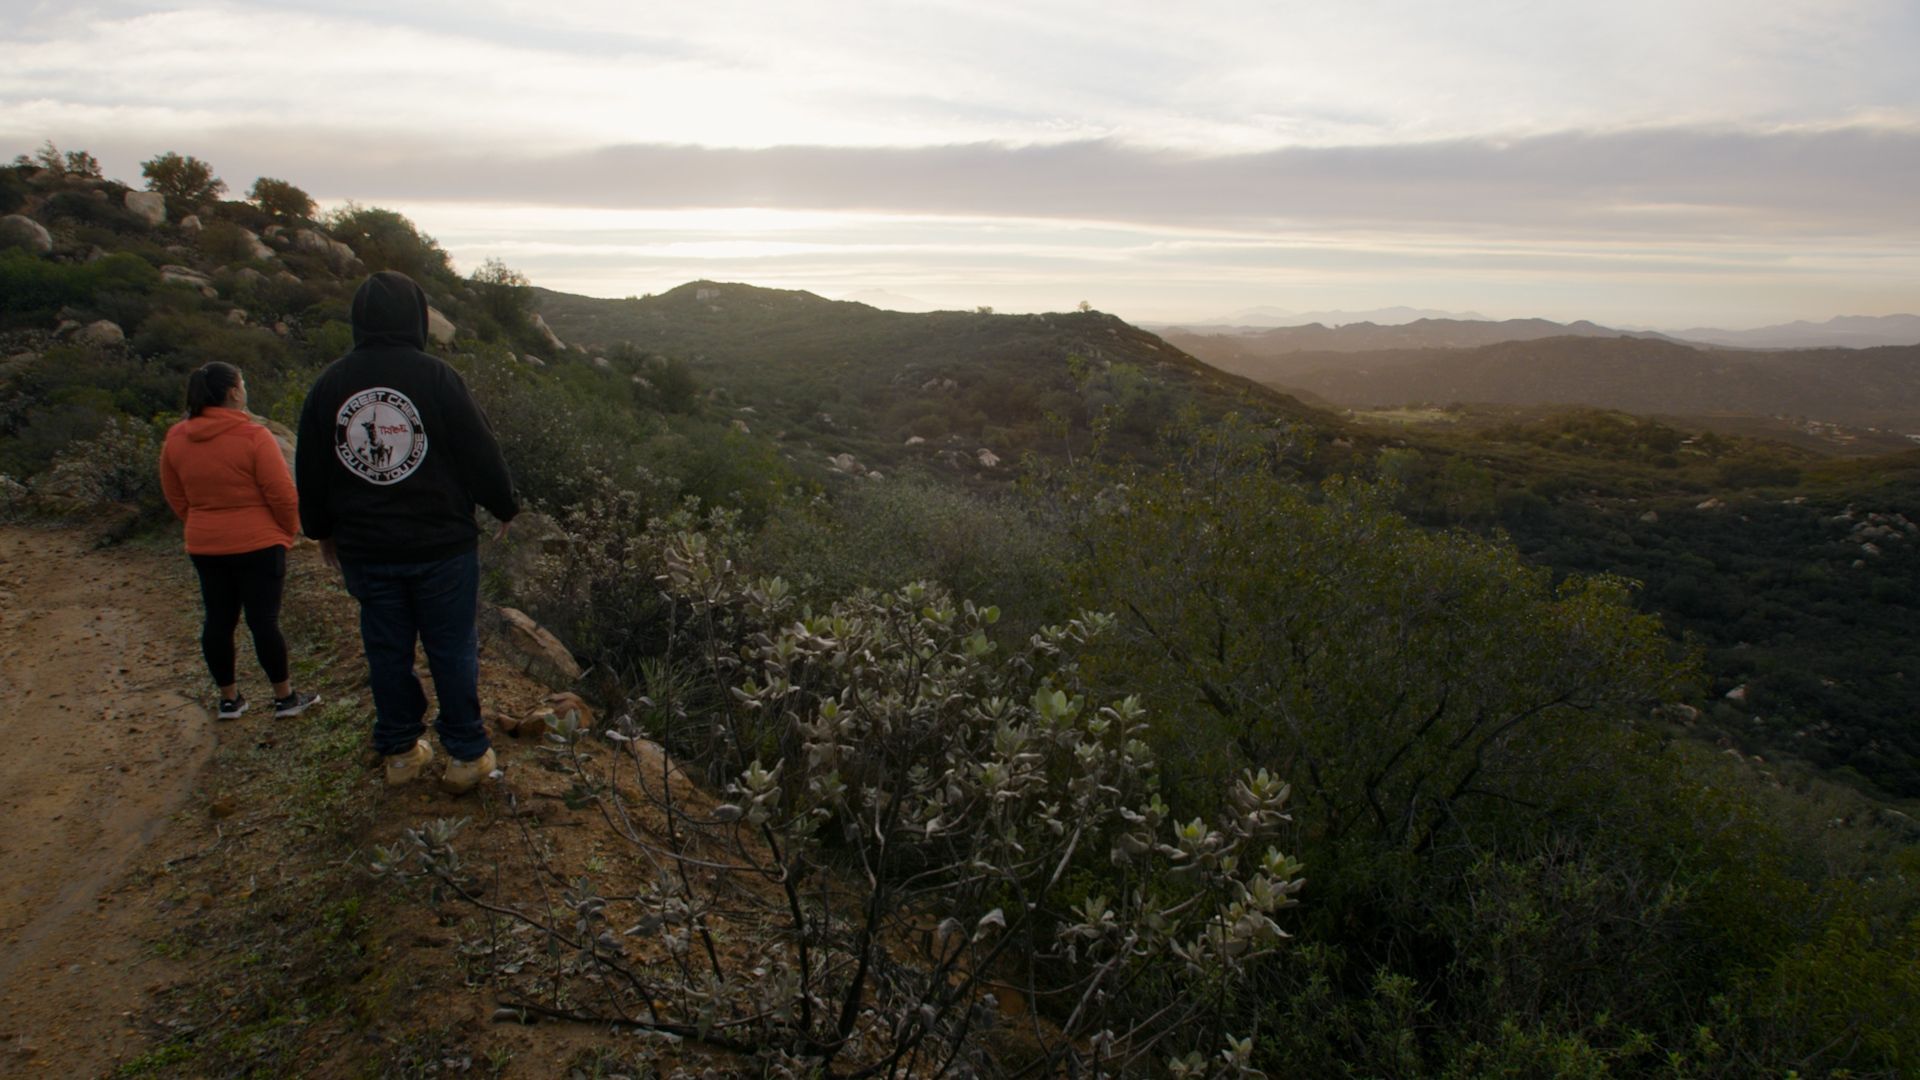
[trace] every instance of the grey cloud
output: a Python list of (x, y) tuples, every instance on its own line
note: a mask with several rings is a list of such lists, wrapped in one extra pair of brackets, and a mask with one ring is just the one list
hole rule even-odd
[[(337, 152), (311, 140), (289, 140), (278, 149), (276, 169), (315, 190), (362, 200), (467, 200), (603, 208), (762, 207), (1107, 220), (1174, 226), (1245, 228), (1262, 224), (1509, 229), (1577, 234), (1670, 236), (1911, 235), (1920, 227), (1920, 201), (1911, 180), (1920, 173), (1920, 130), (1856, 128), (1771, 133), (1677, 129), (1273, 152), (1202, 158), (1095, 141), (1020, 148), (986, 144), (912, 148), (785, 147), (755, 150), (641, 144), (546, 156), (407, 152), (370, 136), (355, 151)], [(257, 158), (267, 149), (254, 139), (248, 149)]]

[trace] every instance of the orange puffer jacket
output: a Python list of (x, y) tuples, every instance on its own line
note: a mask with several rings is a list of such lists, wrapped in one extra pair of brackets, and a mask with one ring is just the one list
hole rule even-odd
[(163, 490), (173, 512), (185, 522), (185, 545), (188, 553), (206, 555), (240, 554), (274, 546), (291, 547), (299, 530), (298, 500), (288, 467), (272, 434), (243, 411), (209, 406), (197, 416), (173, 424), (165, 439), (160, 467)]

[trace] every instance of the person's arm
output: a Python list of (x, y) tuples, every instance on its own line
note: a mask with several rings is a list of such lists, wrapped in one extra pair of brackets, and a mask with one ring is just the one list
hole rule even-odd
[(302, 409), (297, 432), (294, 475), (297, 485), (297, 520), (307, 536), (318, 541), (331, 539), (334, 524), (328, 510), (328, 486), (330, 478), (326, 456), (331, 447), (332, 432), (328, 429), (321, 405), (311, 391)]
[(255, 480), (276, 523), (290, 535), (297, 535), (300, 531), (299, 498), (291, 475), (278, 443), (269, 430), (261, 425), (255, 434), (254, 463)]
[(172, 511), (180, 520), (185, 521), (188, 513), (188, 505), (184, 485), (172, 460), (169, 446), (163, 446), (159, 467), (161, 483), (165, 499)]
[(474, 400), (463, 379), (451, 366), (443, 365), (445, 376), (442, 397), (443, 413), (466, 483), (476, 502), (503, 523), (511, 521), (519, 511), (519, 499), (498, 441), (485, 414)]

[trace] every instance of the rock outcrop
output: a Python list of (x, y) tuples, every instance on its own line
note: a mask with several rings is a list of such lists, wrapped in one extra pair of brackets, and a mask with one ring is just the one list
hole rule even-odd
[(299, 229), (292, 233), (293, 246), (297, 250), (322, 256), (332, 271), (343, 275), (353, 272), (360, 267), (360, 260), (350, 246), (311, 229)]
[(540, 314), (535, 313), (532, 318), (533, 325), (555, 352), (564, 352), (568, 348), (565, 344), (549, 326)]
[(296, 437), (294, 432), (284, 424), (263, 416), (252, 414), (252, 419), (264, 426), (272, 434), (291, 471), (295, 455)]
[(99, 348), (118, 346), (125, 342), (124, 330), (115, 322), (108, 320), (98, 320), (82, 327), (74, 333), (72, 339), (75, 343), (85, 346)]
[(490, 643), (502, 658), (535, 679), (557, 688), (569, 687), (581, 677), (582, 670), (571, 654), (555, 636), (523, 612), (508, 607), (493, 609), (490, 628)]
[(124, 197), (125, 208), (150, 227), (165, 223), (167, 215), (165, 197), (158, 192), (129, 190)]
[(457, 327), (442, 313), (436, 308), (428, 306), (428, 335), (433, 344), (445, 346), (452, 343), (457, 333)]
[(204, 296), (210, 297), (217, 295), (211, 279), (205, 274), (192, 268), (175, 264), (167, 264), (160, 267), (160, 276), (163, 283), (181, 285), (196, 289)]
[(40, 255), (50, 254), (52, 250), (52, 238), (48, 231), (36, 221), (23, 215), (14, 214), (0, 217), (0, 249), (19, 247)]
[(276, 255), (275, 251), (258, 236), (249, 230), (242, 230), (243, 239), (247, 246), (247, 254), (249, 259), (257, 261), (275, 259)]

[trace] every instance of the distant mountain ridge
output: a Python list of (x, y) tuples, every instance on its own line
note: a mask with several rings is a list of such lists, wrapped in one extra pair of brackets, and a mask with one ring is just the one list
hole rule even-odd
[(924, 313), (940, 310), (939, 305), (911, 296), (876, 288), (862, 290), (844, 295), (838, 299), (845, 302), (860, 303), (884, 310), (907, 313)]
[[(1397, 307), (1365, 312), (1326, 312), (1288, 313), (1276, 308), (1249, 308), (1210, 322), (1150, 322), (1142, 324), (1190, 343), (1183, 346), (1198, 355), (1242, 353), (1273, 355), (1302, 351), (1366, 351), (1389, 348), (1467, 348), (1502, 342), (1560, 336), (1628, 336), (1740, 348), (1775, 349), (1806, 348), (1861, 348), (1920, 344), (1920, 315), (1838, 316), (1821, 322), (1799, 321), (1742, 330), (1699, 327), (1685, 329), (1615, 328), (1580, 319), (1566, 324), (1540, 318), (1489, 320), (1482, 316)], [(1219, 347), (1209, 348), (1203, 338), (1225, 339)]]
[(1473, 312), (1455, 312), (1398, 305), (1361, 311), (1323, 310), (1299, 312), (1268, 306), (1249, 307), (1217, 318), (1198, 321), (1187, 320), (1175, 322), (1147, 321), (1141, 324), (1151, 328), (1182, 326), (1194, 329), (1223, 330), (1234, 328), (1270, 328), (1300, 326), (1315, 323), (1338, 325), (1367, 322), (1382, 325), (1398, 325), (1422, 319), (1446, 319), (1486, 321), (1486, 316)]
[(1168, 341), (1225, 370), (1265, 380), (1300, 368), (1285, 357), (1306, 352), (1367, 352), (1398, 349), (1448, 349), (1471, 348), (1506, 342), (1573, 336), (1673, 340), (1665, 335), (1651, 331), (1631, 332), (1606, 327), (1584, 320), (1563, 324), (1544, 319), (1517, 319), (1497, 321), (1449, 319), (1420, 319), (1400, 325), (1356, 323), (1334, 327), (1314, 324), (1235, 334), (1199, 333), (1184, 328), (1169, 328), (1163, 333)]
[(1401, 350), (1364, 353), (1302, 353), (1289, 356), (1287, 374), (1267, 377), (1271, 384), (1350, 407), (1449, 402), (1521, 405), (1556, 404), (1587, 405), (1645, 415), (1705, 415), (1796, 416), (1836, 423), (1920, 433), (1920, 345), (1858, 349), (1837, 348), (1763, 351), (1703, 348), (1667, 341), (1629, 338), (1565, 337), (1500, 343), (1466, 350)]
[(1896, 314), (1883, 316), (1838, 316), (1819, 323), (1803, 320), (1745, 330), (1702, 328), (1673, 331), (1671, 336), (1687, 340), (1738, 347), (1783, 349), (1788, 348), (1846, 347), (1859, 348), (1920, 344), (1920, 314)]

